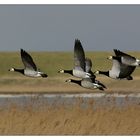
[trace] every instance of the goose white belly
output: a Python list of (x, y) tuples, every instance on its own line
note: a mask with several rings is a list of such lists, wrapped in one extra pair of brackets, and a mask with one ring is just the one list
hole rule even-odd
[(118, 79), (119, 77), (120, 72), (118, 71), (113, 72), (115, 71), (109, 71), (109, 77), (113, 78), (114, 79)]
[(96, 89), (101, 86), (98, 85), (98, 84), (90, 82), (91, 81), (82, 81), (81, 84), (82, 87), (90, 89)]
[(29, 70), (24, 70), (24, 74), (27, 76), (32, 77), (40, 77), (41, 76), (41, 72)]
[(88, 81), (82, 81), (81, 84), (84, 88), (93, 88), (94, 87), (93, 83), (92, 83)]
[(82, 78), (87, 78), (91, 75), (89, 73), (79, 70), (75, 69), (77, 70), (73, 70), (73, 74), (75, 77)]

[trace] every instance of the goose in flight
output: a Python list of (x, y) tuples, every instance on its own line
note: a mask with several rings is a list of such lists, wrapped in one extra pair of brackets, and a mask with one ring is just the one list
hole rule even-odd
[(91, 73), (92, 76), (91, 77), (83, 78), (81, 79), (83, 80), (78, 80), (70, 79), (66, 80), (66, 82), (70, 82), (75, 83), (85, 88), (92, 89), (96, 89), (105, 90), (103, 89), (107, 87), (99, 81), (95, 79), (97, 78), (96, 77), (91, 70), (92, 66), (92, 62), (91, 59), (87, 58), (86, 57), (85, 63), (86, 67), (85, 65), (85, 70), (87, 73)]
[(66, 80), (66, 82), (70, 82), (75, 83), (81, 86), (82, 87), (89, 89), (96, 89), (103, 90), (107, 87), (100, 82), (100, 81), (94, 79), (96, 78), (83, 78), (82, 80), (78, 80), (70, 79)]
[(21, 59), (24, 65), (24, 69), (10, 68), (9, 72), (10, 71), (13, 71), (21, 73), (26, 76), (33, 77), (48, 77), (48, 75), (38, 70), (37, 67), (34, 62), (32, 58), (25, 50), (21, 49), (20, 53), (21, 55)]
[(59, 71), (57, 72), (62, 73), (68, 73), (76, 77), (81, 78), (86, 78), (92, 76), (93, 73), (90, 71), (91, 72), (86, 72), (86, 62), (87, 64), (86, 60), (84, 50), (80, 41), (81, 40), (76, 39), (75, 41), (74, 50), (74, 68), (70, 70), (62, 70), (62, 69)]
[(135, 57), (125, 53), (119, 50), (115, 49), (114, 50), (114, 51), (116, 55), (116, 56), (110, 56), (107, 58), (112, 59), (112, 57), (115, 59), (116, 59), (120, 62), (127, 65), (132, 66), (140, 66), (140, 60), (136, 58)]
[(135, 69), (137, 67), (135, 66), (131, 66), (124, 64), (117, 59), (115, 58), (118, 56), (118, 52), (117, 54), (115, 49), (114, 51), (116, 56), (110, 57), (107, 59), (111, 59), (113, 63), (112, 68), (110, 70), (106, 71), (95, 71), (95, 74), (102, 74), (114, 79), (123, 79), (132, 80), (133, 78), (131, 75)]

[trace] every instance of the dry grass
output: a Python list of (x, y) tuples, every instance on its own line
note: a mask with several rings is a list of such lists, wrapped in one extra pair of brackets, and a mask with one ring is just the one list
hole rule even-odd
[[(46, 78), (48, 79), (36, 78), (38, 79), (33, 78), (29, 78), (24, 76), (18, 77), (2, 77), (0, 80), (0, 93), (7, 92), (7, 93), (12, 92), (34, 92), (34, 93), (41, 92), (49, 93), (58, 92), (56, 93), (70, 92), (72, 93), (77, 92), (84, 93), (82, 92), (91, 93), (91, 92), (95, 93), (100, 92), (104, 92), (104, 91), (100, 91), (97, 89), (93, 90), (80, 87), (80, 86), (73, 83), (66, 83), (65, 80), (70, 78), (74, 78), (74, 77), (66, 75), (65, 76), (51, 77)], [(134, 80), (130, 81), (124, 80), (116, 80), (103, 76), (99, 76), (96, 78), (106, 85), (107, 89), (105, 89), (105, 92), (107, 94), (116, 92), (119, 93), (139, 93), (140, 91), (139, 85), (140, 81), (140, 77), (136, 76), (134, 76)]]
[(16, 106), (11, 107), (7, 110), (1, 109), (0, 112), (0, 135), (140, 135), (140, 106), (132, 106), (124, 109), (112, 108), (100, 108), (96, 110), (94, 110), (89, 105), (89, 109), (81, 109), (78, 105), (72, 108), (66, 108), (63, 106), (59, 106), (56, 108), (53, 107), (45, 108), (38, 110), (33, 110), (32, 107), (27, 107), (26, 109), (22, 110)]
[[(65, 83), (65, 80), (70, 78), (74, 78), (67, 74), (60, 74), (56, 72), (60, 69), (71, 69), (73, 66), (73, 52), (29, 52), (32, 56), (38, 67), (49, 75), (49, 77), (45, 79), (37, 78), (37, 79), (26, 77), (18, 73), (12, 72), (7, 72), (10, 67), (22, 68), (24, 66), (23, 65), (20, 59), (20, 53), (18, 52), (0, 52), (0, 62), (1, 66), (0, 71), (0, 92), (96, 92), (99, 90), (90, 90), (82, 88), (77, 85), (70, 83)], [(140, 92), (139, 84), (140, 80), (140, 68), (136, 68), (136, 69), (132, 75), (135, 79), (132, 81), (126, 81), (114, 80), (102, 75), (102, 76), (97, 75), (97, 79), (98, 79), (108, 87), (108, 89), (104, 92), (108, 93), (117, 92)], [(106, 59), (108, 55), (112, 55), (114, 53), (112, 52), (86, 52), (86, 56), (91, 58), (91, 59), (93, 63), (93, 67), (92, 69), (93, 71), (98, 70), (109, 70), (111, 67), (111, 61), (110, 61)], [(140, 52), (129, 52), (129, 54), (131, 54), (139, 58), (140, 54)]]

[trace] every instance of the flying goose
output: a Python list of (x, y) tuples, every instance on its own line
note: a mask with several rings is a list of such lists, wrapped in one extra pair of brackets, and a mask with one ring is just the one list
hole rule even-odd
[(92, 71), (91, 70), (92, 66), (92, 62), (91, 59), (87, 58), (85, 60), (85, 70), (86, 72), (91, 74), (91, 76), (86, 78), (82, 78), (82, 80), (78, 80), (70, 79), (66, 80), (66, 82), (72, 82), (77, 84), (85, 88), (93, 89), (97, 89), (97, 88), (101, 90), (104, 90), (105, 87), (106, 89), (105, 85), (104, 85), (99, 81), (95, 79), (96, 77)]
[(26, 76), (35, 77), (47, 77), (48, 75), (38, 70), (32, 58), (25, 50), (21, 49), (21, 53), (20, 51), (21, 55), (21, 58), (25, 68), (23, 69), (10, 68), (9, 72), (10, 71), (13, 71), (21, 73)]
[(62, 73), (68, 73), (74, 76), (80, 78), (84, 78), (89, 77), (93, 74), (90, 70), (90, 72), (86, 72), (86, 63), (90, 63), (85, 61), (87, 60), (85, 57), (85, 55), (84, 50), (80, 41), (81, 40), (76, 39), (75, 41), (74, 50), (74, 68), (71, 70), (62, 70), (62, 69), (59, 71), (57, 72)]
[(130, 66), (122, 63), (117, 59), (115, 58), (118, 56), (118, 55), (115, 50), (114, 51), (116, 55), (116, 57), (115, 56), (108, 58), (111, 59), (112, 59), (113, 64), (111, 70), (107, 71), (95, 71), (95, 74), (102, 74), (114, 79), (123, 79), (132, 80), (133, 78), (131, 75), (135, 69), (137, 67), (133, 66)]
[(114, 51), (116, 55), (117, 56), (111, 56), (107, 57), (110, 59), (113, 57), (115, 59), (116, 59), (120, 62), (127, 65), (132, 66), (140, 66), (140, 60), (136, 58), (121, 51), (116, 49), (114, 49)]
[(107, 87), (98, 81), (94, 79), (96, 78), (83, 78), (82, 80), (78, 80), (70, 79), (66, 80), (66, 82), (70, 82), (75, 83), (81, 86), (82, 87), (90, 89), (94, 89), (105, 90), (103, 89)]

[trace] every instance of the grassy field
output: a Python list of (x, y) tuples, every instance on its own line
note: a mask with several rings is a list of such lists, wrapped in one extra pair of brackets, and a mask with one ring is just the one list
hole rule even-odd
[[(37, 65), (42, 71), (46, 72), (49, 76), (47, 79), (40, 78), (34, 79), (36, 78), (32, 78), (26, 77), (18, 73), (10, 72), (7, 70), (11, 67), (19, 68), (23, 68), (23, 64), (22, 64), (20, 56), (20, 52), (0, 52), (0, 65), (1, 63), (0, 75), (1, 79), (0, 80), (0, 90), (1, 92), (5, 91), (9, 92), (10, 91), (20, 91), (18, 92), (27, 91), (34, 91), (39, 92), (37, 91), (60, 92), (66, 92), (64, 91), (73, 92), (91, 92), (91, 90), (84, 89), (78, 86), (78, 85), (66, 83), (64, 81), (69, 78), (73, 77), (67, 74), (59, 74), (57, 71), (60, 69), (71, 69), (73, 66), (73, 52), (30, 52), (33, 58)], [(136, 92), (140, 91), (139, 85), (140, 75), (139, 77), (140, 72), (140, 68), (138, 68), (133, 72), (134, 79), (133, 81), (115, 80), (109, 78), (101, 75), (99, 76), (98, 74), (97, 79), (98, 79), (102, 82), (108, 87), (107, 92), (117, 91), (119, 92), (123, 91), (123, 92), (127, 91), (134, 92), (134, 88)], [(98, 70), (109, 70), (112, 64), (110, 60), (106, 60), (107, 56), (112, 55), (112, 52), (86, 52), (86, 57), (88, 57), (92, 59), (93, 66), (92, 69), (93, 71)], [(139, 58), (140, 54), (140, 52), (129, 52), (129, 54), (131, 54)]]
[[(73, 52), (30, 52), (30, 53), (32, 56), (38, 67), (45, 72), (47, 72), (49, 76), (58, 76), (57, 71), (62, 68), (69, 69), (71, 69), (73, 66)], [(14, 74), (7, 72), (10, 67), (13, 67), (22, 68), (23, 66), (21, 62), (20, 56), (20, 52), (0, 52), (0, 61), (1, 67), (0, 72), (0, 76), (14, 76), (12, 75)], [(111, 52), (86, 52), (86, 57), (87, 57), (91, 58), (93, 65), (93, 66), (92, 70), (94, 71), (99, 69), (102, 70), (106, 70), (110, 69), (111, 65), (111, 61), (106, 59), (107, 57), (108, 56), (114, 54)], [(129, 52), (129, 54), (131, 54), (139, 58), (140, 58), (140, 52)], [(134, 73), (134, 75), (140, 75), (140, 69), (137, 69)], [(14, 75), (15, 77), (15, 74)]]
[[(30, 52), (33, 58), (37, 65), (42, 71), (46, 72), (49, 76), (47, 79), (38, 78), (38, 79), (26, 77), (18, 73), (10, 72), (7, 70), (11, 67), (20, 68), (24, 67), (21, 61), (20, 54), (19, 52), (1, 52), (0, 55), (0, 62), (1, 66), (0, 71), (0, 90), (1, 92), (5, 91), (9, 92), (10, 91), (34, 91), (39, 92), (37, 91), (56, 92), (74, 91), (81, 92), (91, 92), (91, 90), (85, 89), (82, 88), (77, 85), (63, 82), (68, 78), (72, 78), (73, 77), (67, 74), (60, 74), (56, 72), (60, 69), (71, 69), (73, 66), (73, 52)], [(132, 75), (134, 77), (133, 81), (118, 80), (114, 80), (104, 76), (97, 76), (97, 79), (101, 80), (101, 81), (109, 88), (105, 91), (110, 92), (114, 91), (123, 92), (127, 91), (134, 92), (134, 91), (139, 92), (140, 90), (139, 86), (140, 76), (140, 68), (137, 68)], [(93, 71), (98, 70), (109, 70), (111, 67), (111, 61), (106, 59), (108, 55), (112, 55), (114, 53), (110, 52), (86, 52), (86, 56), (91, 58), (93, 63), (93, 67), (92, 69)], [(133, 55), (139, 58), (140, 58), (140, 52), (129, 52), (129, 54)], [(93, 92), (95, 91), (96, 92), (98, 90), (94, 90)]]

